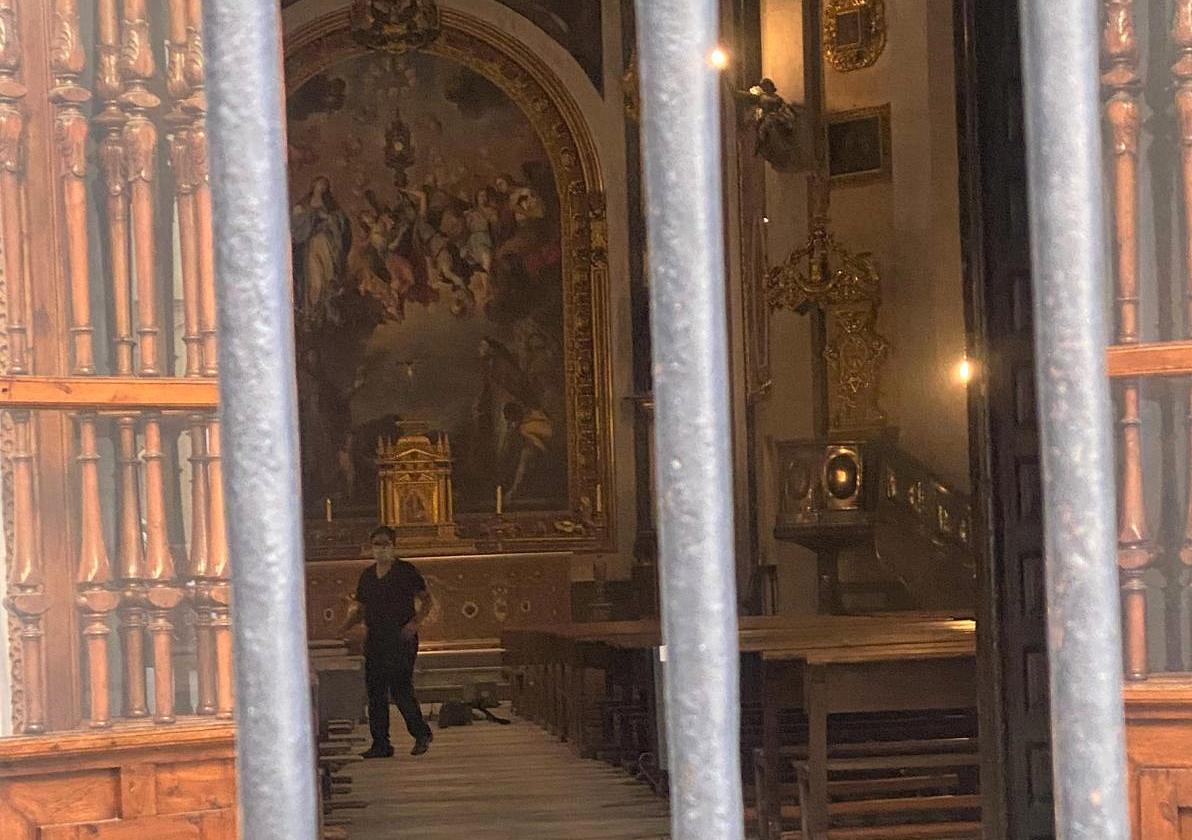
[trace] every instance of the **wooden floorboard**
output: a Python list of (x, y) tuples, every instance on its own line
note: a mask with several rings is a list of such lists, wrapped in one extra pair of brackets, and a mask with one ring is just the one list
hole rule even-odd
[[(481, 721), (467, 727), (437, 729), (430, 753), (417, 758), (407, 755), (410, 744), (405, 736), (396, 739), (398, 754), (394, 759), (366, 761), (353, 766), (353, 797), (370, 802), (368, 808), (355, 814), (351, 834), (353, 840), (615, 840), (668, 840), (669, 820), (666, 802), (622, 772), (600, 762), (579, 759), (564, 745), (531, 724), (516, 721), (508, 727)], [(395, 736), (401, 719), (394, 713)]]

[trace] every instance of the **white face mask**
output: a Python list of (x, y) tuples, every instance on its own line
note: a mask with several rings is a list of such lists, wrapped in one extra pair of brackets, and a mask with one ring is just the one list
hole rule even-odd
[(391, 546), (372, 546), (372, 552), (373, 558), (378, 562), (392, 562), (395, 558), (395, 549)]

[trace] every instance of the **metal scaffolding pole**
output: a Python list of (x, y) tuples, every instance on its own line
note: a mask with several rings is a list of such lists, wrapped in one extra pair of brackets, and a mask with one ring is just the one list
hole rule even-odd
[(1111, 406), (1105, 367), (1107, 304), (1098, 87), (1098, 6), (1090, 0), (1020, 0), (1026, 111), (1040, 427), (1043, 471), (1052, 727), (1057, 836), (1063, 840), (1126, 840), (1129, 836), (1126, 801), (1120, 610), (1116, 561), (1114, 457), (1110, 429)]
[(711, 59), (718, 33), (718, 6), (715, 0), (637, 0), (654, 368), (661, 593), (667, 661), (664, 681), (674, 840), (741, 840), (744, 825), (739, 757), (738, 651), (734, 560), (730, 429), (720, 125), (720, 81)]
[(297, 422), (289, 226), (279, 4), (274, 0), (207, 0), (203, 3), (210, 115), (211, 178), (216, 232), (220, 383), (229, 549), (232, 557), (237, 722), (237, 767), (242, 836), (256, 840), (315, 840), (317, 833), (315, 754), (305, 625)]

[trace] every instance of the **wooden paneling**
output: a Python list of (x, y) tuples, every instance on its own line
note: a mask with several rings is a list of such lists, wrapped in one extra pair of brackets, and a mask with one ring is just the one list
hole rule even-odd
[(0, 740), (0, 836), (7, 840), (192, 840), (236, 840), (233, 727), (229, 723), (163, 729), (146, 726), (124, 727), (108, 732)]
[(1192, 674), (1152, 675), (1148, 681), (1128, 684), (1125, 690), (1125, 706), (1127, 726), (1128, 778), (1132, 832), (1134, 840), (1192, 840)]
[(970, 448), (976, 477), (974, 544), (980, 546), (978, 574), (982, 701), (983, 784), (988, 837), (1040, 840), (1054, 836), (1050, 780), (1050, 731), (1047, 688), (1027, 675), (1046, 663), (1045, 623), (1039, 597), (1043, 590), (1043, 543), (1038, 433), (1034, 397), (1034, 347), (1018, 4), (1011, 0), (963, 0), (957, 27), (960, 74), (959, 115), (967, 321), (971, 337), (970, 356), (984, 360), (984, 380), (970, 401)]

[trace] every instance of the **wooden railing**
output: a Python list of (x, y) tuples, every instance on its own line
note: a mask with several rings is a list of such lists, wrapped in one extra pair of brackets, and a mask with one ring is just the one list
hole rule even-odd
[[(1121, 578), (1125, 676), (1131, 681), (1145, 680), (1157, 664), (1147, 637), (1161, 623), (1167, 650), (1163, 670), (1184, 670), (1185, 607), (1182, 592), (1185, 569), (1192, 564), (1192, 506), (1173, 503), (1182, 482), (1172, 461), (1182, 456), (1184, 480), (1192, 475), (1192, 452), (1181, 452), (1180, 437), (1192, 441), (1192, 403), (1180, 380), (1192, 374), (1192, 181), (1192, 1), (1178, 0), (1166, 20), (1152, 19), (1148, 31), (1139, 32), (1135, 0), (1105, 0), (1102, 45), (1107, 179), (1114, 255), (1112, 274), (1116, 328), (1105, 367), (1115, 387), (1118, 411), (1118, 564)], [(1157, 570), (1165, 580), (1162, 622), (1147, 614), (1158, 607), (1148, 585)], [(1164, 418), (1158, 433), (1143, 421), (1144, 399), (1155, 399)], [(1143, 183), (1149, 181), (1155, 193), (1150, 217), (1141, 202)], [(1158, 335), (1143, 341), (1143, 329), (1153, 318), (1142, 313), (1157, 310)], [(1145, 127), (1150, 135), (1149, 158), (1141, 158)], [(1177, 415), (1187, 419), (1183, 436), (1176, 430)], [(1153, 242), (1142, 234), (1149, 220)], [(1152, 57), (1147, 67), (1140, 60), (1144, 52)], [(1184, 300), (1182, 308), (1171, 302), (1178, 297)]]
[[(54, 0), (45, 4), (0, 0), (0, 235), (3, 253), (7, 356), (0, 387), (6, 494), (8, 608), (15, 621), (14, 719), (20, 732), (35, 733), (145, 718), (168, 725), (184, 712), (229, 719), (233, 714), (228, 556), (223, 515), (218, 402), (212, 211), (208, 178), (201, 0)], [(196, 701), (179, 709), (180, 666), (195, 671)], [(193, 628), (194, 665), (179, 657), (179, 643)], [(174, 306), (181, 308), (181, 336), (174, 336)]]

